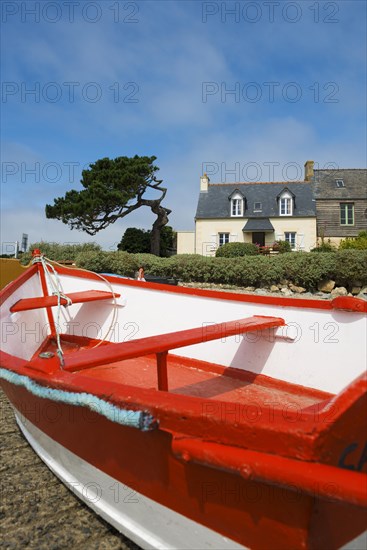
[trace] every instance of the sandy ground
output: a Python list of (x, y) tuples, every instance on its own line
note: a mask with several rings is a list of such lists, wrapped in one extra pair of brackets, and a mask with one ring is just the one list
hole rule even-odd
[(11, 406), (0, 389), (0, 485), (1, 489), (0, 508), (0, 515), (2, 539), (0, 547), (9, 549), (54, 550), (58, 549), (103, 550), (141, 550), (138, 546), (121, 535), (90, 510), (70, 491), (62, 484), (37, 456), (21, 434), (15, 421)]

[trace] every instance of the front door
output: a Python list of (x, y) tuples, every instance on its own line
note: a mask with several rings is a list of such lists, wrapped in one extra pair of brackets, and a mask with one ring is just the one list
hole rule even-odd
[(252, 242), (253, 244), (257, 244), (261, 247), (265, 246), (265, 232), (253, 232), (252, 235)]

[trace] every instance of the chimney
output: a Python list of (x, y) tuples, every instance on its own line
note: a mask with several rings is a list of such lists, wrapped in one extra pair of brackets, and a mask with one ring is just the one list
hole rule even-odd
[(311, 181), (311, 180), (314, 176), (314, 161), (310, 160), (307, 160), (304, 166), (305, 170), (305, 174), (304, 179), (306, 181)]
[(204, 174), (200, 179), (200, 192), (207, 192), (208, 190), (209, 178), (205, 172)]

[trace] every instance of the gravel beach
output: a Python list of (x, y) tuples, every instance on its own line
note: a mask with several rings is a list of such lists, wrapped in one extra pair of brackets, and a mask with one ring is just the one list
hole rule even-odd
[(1, 484), (0, 514), (2, 535), (1, 547), (7, 549), (54, 550), (74, 548), (84, 550), (141, 550), (138, 546), (121, 535), (100, 518), (86, 506), (69, 490), (58, 479), (39, 458), (29, 445), (21, 433), (16, 423), (12, 409), (4, 394), (0, 389), (0, 414)]

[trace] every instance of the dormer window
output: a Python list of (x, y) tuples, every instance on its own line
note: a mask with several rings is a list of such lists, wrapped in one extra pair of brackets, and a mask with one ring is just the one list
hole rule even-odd
[(243, 216), (244, 210), (244, 198), (242, 194), (238, 191), (236, 191), (228, 198), (230, 198), (231, 206), (231, 217), (239, 217)]
[(286, 189), (278, 196), (279, 202), (279, 215), (282, 216), (291, 216), (293, 213), (294, 201), (294, 197), (292, 193), (288, 190)]
[(253, 211), (256, 212), (262, 212), (262, 203), (260, 202), (255, 202), (254, 205)]
[(339, 179), (335, 180), (336, 187), (339, 188), (343, 188), (345, 187), (344, 182), (342, 179)]
[(291, 215), (291, 198), (289, 197), (282, 197), (280, 200), (280, 215), (286, 216), (287, 215)]
[(242, 199), (232, 199), (232, 216), (242, 216), (242, 203), (243, 203)]

